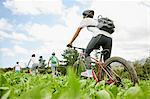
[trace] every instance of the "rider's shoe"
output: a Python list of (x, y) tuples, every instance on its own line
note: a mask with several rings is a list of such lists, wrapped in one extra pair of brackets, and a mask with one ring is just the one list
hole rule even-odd
[(81, 76), (88, 77), (93, 77), (92, 72), (92, 70), (86, 70), (86, 71), (81, 73)]
[(104, 83), (109, 85), (113, 83), (114, 83), (114, 81), (110, 79), (108, 80)]

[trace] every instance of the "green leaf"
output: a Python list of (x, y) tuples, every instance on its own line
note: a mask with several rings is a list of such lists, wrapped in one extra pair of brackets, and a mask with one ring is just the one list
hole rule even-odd
[(3, 99), (7, 99), (9, 97), (11, 90), (9, 90), (0, 98)]
[(0, 87), (4, 85), (5, 84), (7, 84), (7, 82), (6, 78), (2, 75), (0, 75)]
[(1, 90), (8, 90), (10, 88), (8, 87), (0, 87)]
[(135, 87), (130, 87), (124, 94), (124, 99), (141, 99), (139, 98), (143, 96), (143, 93), (140, 87), (138, 86), (133, 86)]
[(114, 85), (112, 86), (111, 86), (109, 90), (110, 90), (111, 94), (112, 92), (115, 98), (117, 95), (118, 92), (119, 94), (118, 87)]
[(96, 99), (111, 99), (111, 97), (109, 93), (105, 90), (102, 90), (96, 93)]
[(78, 97), (80, 94), (80, 83), (75, 74), (71, 68), (69, 68), (68, 71), (68, 86), (70, 87), (68, 91), (69, 91), (70, 96), (74, 97)]

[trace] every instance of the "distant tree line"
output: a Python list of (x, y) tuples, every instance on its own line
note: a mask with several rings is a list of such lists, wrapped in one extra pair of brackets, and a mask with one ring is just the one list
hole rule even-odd
[[(137, 60), (133, 62), (133, 64), (137, 73), (139, 79), (143, 80), (147, 80), (150, 79), (150, 57), (146, 58), (144, 62), (141, 62), (141, 60)], [(67, 63), (66, 66), (61, 66), (58, 68), (58, 72), (59, 70), (62, 74), (66, 74), (66, 67), (70, 66), (74, 65), (73, 64), (77, 59), (79, 54), (77, 50), (71, 49), (66, 49), (62, 55), (64, 59), (65, 59)], [(51, 73), (50, 67), (47, 67), (43, 66), (38, 69), (40, 69), (40, 73)], [(4, 72), (11, 71), (14, 69), (12, 68), (0, 68), (0, 73)], [(29, 68), (24, 68), (24, 72), (25, 71)]]

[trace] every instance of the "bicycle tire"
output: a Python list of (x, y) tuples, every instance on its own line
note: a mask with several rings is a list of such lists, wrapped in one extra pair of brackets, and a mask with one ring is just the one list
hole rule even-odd
[(84, 61), (80, 60), (77, 60), (73, 65), (73, 69), (76, 74), (78, 75), (76, 76), (80, 76), (82, 74), (80, 73), (86, 70)]
[(139, 83), (136, 71), (135, 70), (133, 64), (132, 64), (126, 60), (120, 57), (110, 57), (112, 58), (108, 58), (104, 63), (103, 66), (107, 66), (106, 67), (110, 65), (110, 64), (114, 62), (118, 62), (124, 66), (128, 72), (130, 77), (131, 83), (132, 81), (134, 86), (137, 82), (137, 85)]

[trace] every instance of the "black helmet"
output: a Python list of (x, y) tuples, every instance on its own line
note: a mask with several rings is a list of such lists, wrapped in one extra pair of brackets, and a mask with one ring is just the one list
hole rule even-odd
[(53, 52), (52, 55), (55, 55), (55, 52)]
[(81, 14), (85, 17), (88, 17), (93, 18), (94, 14), (94, 10), (86, 10)]
[(32, 54), (32, 57), (35, 57), (35, 54)]

